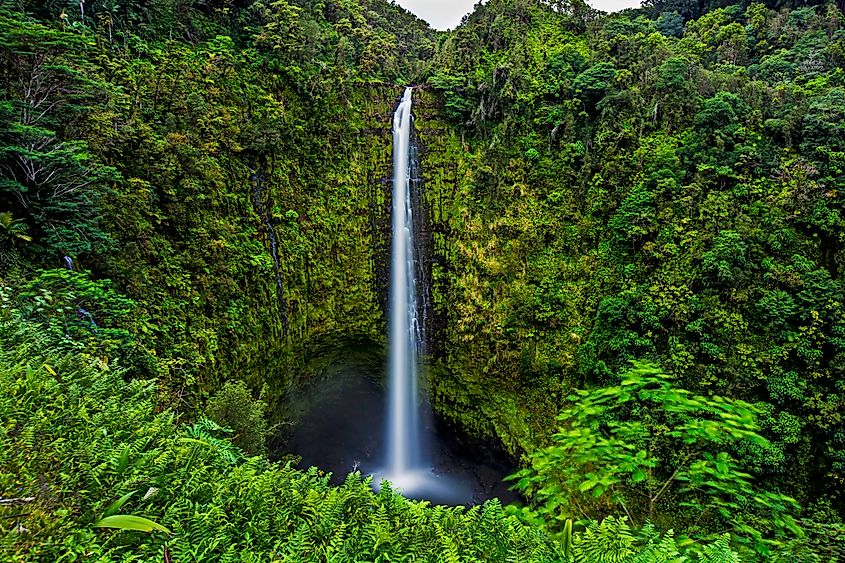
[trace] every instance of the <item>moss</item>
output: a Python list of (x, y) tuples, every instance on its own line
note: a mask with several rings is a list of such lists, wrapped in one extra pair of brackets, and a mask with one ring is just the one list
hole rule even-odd
[[(495, 281), (502, 266), (496, 262), (503, 254), (497, 247), (505, 243), (495, 232), (496, 224), (476, 198), (477, 182), (484, 156), (478, 141), (468, 142), (446, 121), (442, 96), (427, 88), (419, 88), (415, 100), (415, 127), (419, 141), (425, 208), (429, 224), (427, 234), (430, 251), (433, 330), (431, 334), (431, 383), (432, 399), (435, 411), (480, 437), (497, 437), (512, 455), (532, 449), (544, 441), (548, 428), (553, 426), (553, 413), (557, 412), (558, 390), (549, 390), (548, 383), (528, 386), (518, 374), (522, 342), (501, 331), (506, 320), (497, 304), (506, 288)], [(484, 277), (494, 277), (493, 284)]]

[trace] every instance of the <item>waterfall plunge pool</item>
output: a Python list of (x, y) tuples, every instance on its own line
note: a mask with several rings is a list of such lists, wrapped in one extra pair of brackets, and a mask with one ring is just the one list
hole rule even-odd
[[(332, 473), (332, 482), (341, 484), (348, 473), (357, 470), (364, 475), (373, 474), (376, 483), (386, 464), (385, 429), (387, 422), (385, 369), (366, 355), (350, 349), (349, 354), (338, 354), (309, 387), (298, 392), (290, 400), (287, 411), (296, 423), (286, 431), (286, 437), (279, 436), (272, 444), (275, 454), (290, 453), (301, 457), (300, 469), (315, 466), (324, 471)], [(448, 505), (474, 505), (492, 498), (499, 498), (503, 504), (520, 502), (520, 497), (501, 479), (517, 469), (511, 460), (495, 448), (486, 448), (485, 444), (469, 441), (429, 416), (420, 428), (432, 462), (431, 472), (423, 471), (409, 476), (419, 478), (419, 483), (395, 483), (394, 488), (412, 490), (406, 497)]]

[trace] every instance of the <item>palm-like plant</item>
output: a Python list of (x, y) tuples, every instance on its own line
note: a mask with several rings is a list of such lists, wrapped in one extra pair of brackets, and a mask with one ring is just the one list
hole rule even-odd
[(4, 246), (14, 244), (19, 241), (31, 242), (32, 238), (27, 233), (27, 227), (24, 221), (20, 219), (15, 219), (10, 212), (0, 212), (0, 243)]

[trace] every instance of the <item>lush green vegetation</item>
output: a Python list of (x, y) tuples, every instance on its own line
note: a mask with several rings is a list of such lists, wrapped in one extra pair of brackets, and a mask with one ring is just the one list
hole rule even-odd
[[(431, 130), (442, 129), (444, 116), (455, 129), (423, 166), (450, 202), (435, 213), (440, 303), (447, 317), (442, 376), (434, 382), (440, 411), (480, 431), (500, 436), (515, 452), (567, 446), (552, 437), (557, 412), (579, 413), (585, 399), (572, 390), (618, 392), (629, 362), (639, 358), (660, 365), (679, 388), (702, 397), (727, 397), (749, 403), (764, 442), (735, 444), (723, 433), (713, 455), (723, 451), (772, 492), (792, 495), (814, 519), (838, 522), (841, 512), (842, 298), (841, 205), (843, 133), (841, 122), (843, 14), (832, 4), (793, 9), (756, 3), (714, 9), (692, 21), (649, 9), (603, 18), (574, 6), (554, 11), (536, 2), (492, 2), (477, 10), (439, 49), (429, 82), (443, 98), (442, 113), (432, 115)], [(609, 424), (608, 416), (636, 434), (652, 428), (657, 444), (626, 436), (623, 441), (648, 451), (655, 477), (624, 482), (597, 496), (619, 495), (611, 504), (638, 497), (682, 468), (659, 453), (685, 423), (632, 404), (616, 407), (589, 425)], [(664, 510), (655, 505), (651, 518), (684, 528), (678, 501), (701, 504), (698, 499), (675, 499)], [(558, 475), (572, 517), (572, 488), (584, 475)], [(551, 460), (598, 453), (551, 449)], [(564, 436), (576, 419), (565, 415)]]
[[(52, 341), (7, 314), (0, 327), (2, 346), (0, 417), (0, 488), (20, 500), (2, 506), (2, 560), (45, 561), (146, 561), (171, 559), (175, 561), (400, 561), (473, 561), (486, 555), (503, 561), (505, 553), (528, 561), (555, 560), (558, 548), (536, 528), (525, 526), (494, 502), (472, 509), (427, 507), (425, 503), (409, 502), (386, 487), (377, 495), (359, 474), (351, 474), (342, 487), (328, 486), (328, 477), (315, 469), (303, 472), (247, 454), (232, 444), (222, 428), (205, 417), (190, 425), (177, 425), (174, 411), (156, 409), (156, 380), (131, 378), (125, 371), (84, 350), (70, 353), (52, 347)], [(140, 516), (164, 528), (150, 534), (102, 528), (104, 518), (116, 515)]]
[[(825, 561), (843, 558), (845, 435), (842, 196), (845, 171), (845, 16), (835, 3), (649, 1), (644, 8), (606, 17), (580, 2), (489, 0), (454, 32), (440, 35), (396, 5), (377, 0), (284, 0), (250, 3), (180, 0), (68, 3), (0, 2), (0, 518), (3, 557), (10, 560), (619, 561)], [(359, 474), (333, 488), (322, 473), (265, 459), (265, 439), (285, 416), (281, 400), (344, 340), (383, 341), (389, 223), (390, 116), (406, 83), (420, 83), (415, 99), (430, 250), (432, 398), (437, 411), (474, 435), (493, 437), (526, 462), (513, 481), (529, 500), (527, 507), (432, 508), (371, 487)]]

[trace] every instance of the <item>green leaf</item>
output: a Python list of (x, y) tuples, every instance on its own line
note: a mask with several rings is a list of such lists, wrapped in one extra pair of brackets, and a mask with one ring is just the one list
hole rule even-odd
[(192, 438), (182, 437), (177, 439), (177, 441), (181, 443), (192, 443), (201, 445), (206, 446), (212, 446), (209, 442), (202, 440)]
[(113, 515), (118, 512), (121, 508), (136, 491), (134, 490), (129, 492), (122, 496), (114, 502), (107, 508), (103, 514), (103, 518)]
[(103, 527), (120, 529), (125, 530), (133, 530), (147, 532), (151, 532), (154, 530), (161, 531), (167, 534), (171, 533), (169, 529), (149, 519), (137, 516), (129, 515), (115, 515), (108, 516), (94, 523), (92, 527)]
[(571, 558), (572, 552), (572, 532), (573, 522), (571, 519), (567, 519), (564, 525), (562, 541), (562, 545), (564, 556), (567, 561)]
[(594, 487), (597, 483), (597, 482), (592, 480), (588, 480), (581, 483), (578, 488), (580, 492), (584, 492)]
[(117, 474), (121, 474), (127, 469), (129, 462), (129, 458), (130, 450), (128, 446), (125, 446), (119, 458), (116, 470)]

